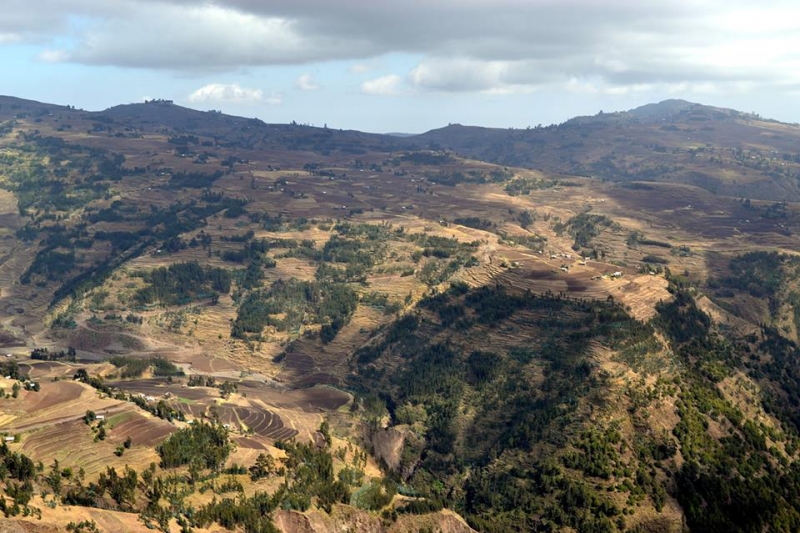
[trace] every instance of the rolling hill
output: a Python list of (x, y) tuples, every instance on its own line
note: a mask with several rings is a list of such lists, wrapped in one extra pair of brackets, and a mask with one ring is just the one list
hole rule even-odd
[(800, 528), (800, 379), (797, 369), (800, 317), (800, 269), (798, 265), (800, 128), (730, 110), (676, 100), (521, 131), (452, 126), (413, 136), (378, 135), (201, 112), (158, 100), (95, 112), (0, 96), (0, 344), (4, 353), (0, 383), (1, 483), (0, 511), (19, 528), (44, 527), (162, 530), (326, 531), (338, 527), (366, 531), (793, 531)]
[(471, 157), (503, 165), (534, 168), (553, 173), (584, 175), (612, 181), (651, 181), (695, 185), (716, 194), (767, 200), (799, 200), (798, 179), (800, 168), (800, 127), (763, 119), (755, 115), (678, 100), (669, 100), (624, 112), (599, 114), (591, 117), (578, 117), (558, 125), (517, 130), (492, 129), (452, 125), (414, 138), (437, 148), (449, 149)]

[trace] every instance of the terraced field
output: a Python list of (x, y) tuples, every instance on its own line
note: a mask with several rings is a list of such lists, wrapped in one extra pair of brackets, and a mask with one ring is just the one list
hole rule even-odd
[(332, 387), (323, 386), (300, 389), (279, 390), (259, 382), (244, 381), (240, 387), (240, 392), (246, 392), (248, 398), (256, 398), (267, 405), (272, 405), (284, 409), (298, 409), (307, 413), (321, 413), (338, 409), (350, 401), (351, 396), (347, 393)]
[[(267, 442), (290, 439), (302, 431), (308, 434), (318, 427), (322, 414), (341, 407), (350, 401), (350, 395), (334, 388), (321, 386), (304, 389), (280, 389), (262, 382), (249, 380), (237, 382), (238, 392), (229, 400), (221, 399), (219, 389), (212, 387), (188, 387), (178, 380), (170, 383), (165, 379), (154, 378), (118, 382), (114, 385), (131, 394), (154, 398), (150, 403), (162, 400), (174, 408), (183, 411), (189, 418), (200, 419), (207, 417), (216, 417), (221, 423), (228, 424), (234, 432), (250, 430), (254, 436)], [(153, 441), (163, 436), (153, 428)]]
[(110, 416), (107, 423), (110, 429), (111, 436), (108, 440), (115, 445), (124, 442), (126, 438), (131, 437), (133, 444), (148, 447), (153, 447), (177, 429), (173, 424), (134, 409), (116, 415)]
[(249, 428), (255, 435), (276, 441), (289, 439), (297, 435), (298, 431), (286, 426), (280, 416), (263, 408), (253, 407), (245, 407), (224, 405), (216, 408), (221, 423), (228, 424), (233, 429), (245, 430)]
[(69, 381), (60, 381), (56, 382), (42, 382), (40, 392), (21, 390), (17, 399), (8, 397), (0, 400), (0, 408), (7, 416), (7, 421), (0, 426), (0, 430), (19, 432), (26, 431), (49, 425), (80, 419), (88, 409), (101, 413), (113, 413), (124, 409), (127, 403), (107, 398), (99, 398), (95, 390), (83, 384)]
[(110, 466), (121, 469), (126, 465), (145, 467), (152, 462), (158, 462), (158, 457), (152, 447), (142, 440), (140, 445), (138, 436), (133, 435), (134, 444), (121, 458), (113, 454), (116, 448), (129, 434), (122, 432), (128, 429), (136, 429), (149, 436), (162, 429), (157, 418), (143, 421), (135, 422), (131, 426), (108, 430), (109, 436), (103, 441), (95, 441), (95, 432), (81, 420), (75, 420), (45, 425), (24, 435), (19, 449), (33, 459), (49, 463), (56, 458), (64, 467), (83, 468), (88, 477), (92, 478)]

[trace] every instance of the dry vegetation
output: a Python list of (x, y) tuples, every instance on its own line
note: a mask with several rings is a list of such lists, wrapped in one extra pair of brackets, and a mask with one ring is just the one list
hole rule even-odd
[[(237, 118), (192, 116), (193, 134), (173, 123), (172, 129), (144, 120), (154, 109), (119, 108), (102, 114), (5, 102), (0, 107), (0, 119), (12, 127), (0, 140), (0, 342), (41, 390), (0, 399), (0, 432), (20, 436), (11, 448), (47, 465), (54, 460), (95, 480), (109, 466), (144, 470), (159, 459), (153, 448), (188, 422), (161, 418), (129, 399), (121, 400), (72, 378), (81, 368), (110, 387), (195, 420), (213, 420), (229, 428), (236, 447), (227, 464), (252, 465), (260, 453), (281, 457), (275, 442), (319, 440), (320, 423), (330, 419), (341, 433), (333, 447), (349, 450), (336, 463), (337, 472), (358, 456), (364, 434), (347, 411), (363, 413), (365, 406), (346, 391), (359, 367), (352, 357), (423, 301), (462, 283), (471, 288), (492, 287), (568, 300), (612, 302), (643, 323), (657, 316), (657, 304), (671, 300), (668, 278), (703, 290), (730, 273), (730, 259), (753, 249), (795, 254), (798, 204), (773, 202), (777, 188), (760, 200), (749, 199), (780, 160), (762, 159), (771, 146), (747, 146), (739, 153), (701, 139), (688, 144), (671, 135), (667, 149), (693, 161), (646, 182), (637, 181), (657, 166), (642, 160), (664, 141), (660, 130), (637, 123), (626, 126), (639, 140), (629, 155), (616, 157), (614, 167), (627, 179), (609, 181), (562, 174), (553, 159), (542, 160), (544, 171), (501, 166), (379, 137), (293, 126), (255, 126)], [(609, 376), (606, 404), (590, 419), (599, 427), (619, 422), (624, 441), (633, 441), (638, 428), (619, 414), (631, 409), (631, 390), (641, 386), (659, 390), (679, 366), (662, 336), (662, 349), (648, 352), (648, 361), (619, 358), (616, 350), (596, 342), (589, 351), (591, 362)], [(786, 337), (797, 340), (800, 324), (795, 317), (797, 277), (787, 280), (772, 309), (761, 295), (709, 289), (699, 305), (717, 322), (743, 335), (755, 332), (762, 321), (781, 328)], [(206, 289), (145, 299), (142, 292), (154, 286), (153, 273), (193, 263), (229, 274), (225, 290)], [(235, 334), (247, 297), (278, 298), (265, 292), (293, 279), (321, 295), (298, 304), (290, 292), (279, 311), (258, 311), (272, 318), (257, 331)], [(536, 317), (521, 312), (499, 328), (477, 324), (461, 341), (472, 350), (510, 350), (524, 342), (538, 343), (526, 328)], [(44, 511), (50, 524), (91, 517), (104, 530), (142, 528), (128, 514), (97, 510), (69, 510), (59, 507)], [(381, 522), (373, 515), (346, 517), (317, 513), (280, 513), (275, 522), (288, 530), (315, 531), (356, 520)], [(728, 402), (748, 406), (747, 416), (776, 423), (756, 401), (755, 383), (740, 375), (719, 385)], [(157, 377), (154, 366), (131, 378), (107, 361), (118, 355), (166, 359), (184, 373)], [(671, 433), (679, 422), (674, 395), (665, 394), (649, 406), (648, 428)], [(597, 175), (609, 147), (602, 143), (569, 157), (572, 172)], [(662, 513), (644, 507), (629, 524), (680, 523), (681, 506), (669, 497)], [(38, 169), (60, 183), (26, 206), (20, 201)], [(60, 349), (77, 348), (78, 361), (32, 361), (31, 348)], [(455, 532), (467, 530), (459, 518), (438, 512), (428, 525)], [(97, 441), (97, 428), (81, 420), (88, 409), (106, 417), (107, 437)], [(330, 311), (328, 279), (355, 303)], [(248, 494), (278, 484), (274, 479), (253, 484), (239, 474)], [(422, 524), (402, 515), (388, 531), (405, 531)], [(714, 168), (713, 180), (683, 179), (689, 172), (708, 173)], [(545, 375), (529, 368), (531, 383), (544, 383)], [(479, 415), (465, 408), (462, 430)], [(389, 373), (406, 364), (398, 359), (384, 362)], [(363, 467), (376, 476), (381, 472), (370, 457)], [(109, 166), (102, 158), (120, 154), (124, 162)], [(452, 333), (444, 330), (427, 342), (447, 341)], [(0, 386), (9, 393), (15, 381), (0, 379)], [(714, 426), (708, 431), (722, 435), (729, 428)], [(128, 436), (133, 446), (117, 454)], [(779, 128), (762, 122), (747, 127)], [(623, 494), (611, 498), (624, 508)], [(444, 142), (433, 135), (422, 142)], [(683, 466), (680, 452), (672, 466)]]

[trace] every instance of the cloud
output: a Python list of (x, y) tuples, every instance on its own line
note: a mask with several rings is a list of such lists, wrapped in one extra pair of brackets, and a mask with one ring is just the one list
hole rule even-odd
[(46, 49), (39, 53), (37, 57), (39, 60), (48, 63), (57, 63), (62, 62), (66, 60), (66, 53), (62, 50), (58, 50)]
[(283, 104), (283, 93), (272, 93), (266, 97), (265, 102), (270, 105), (278, 106)]
[(247, 104), (257, 103), (263, 100), (263, 91), (259, 89), (245, 88), (237, 84), (225, 84), (213, 83), (204, 86), (193, 92), (188, 98), (189, 102), (194, 103), (224, 103)]
[(306, 91), (313, 91), (319, 89), (320, 87), (314, 80), (311, 74), (307, 73), (304, 73), (296, 79), (295, 83), (295, 87), (301, 90)]
[(499, 61), (483, 61), (466, 58), (449, 59), (441, 58), (435, 58), (421, 63), (411, 70), (408, 77), (410, 83), (417, 88), (449, 92), (476, 91), (487, 91), (507, 85), (505, 79), (509, 66), (509, 62)]
[(394, 96), (400, 94), (400, 86), (402, 82), (402, 78), (397, 75), (387, 75), (375, 79), (366, 81), (361, 84), (361, 91), (366, 94), (384, 96)]
[(373, 68), (368, 65), (361, 63), (355, 63), (348, 68), (348, 72), (352, 74), (362, 74), (368, 72)]
[(757, 5), (750, 0), (675, 0), (668, 2), (565, 0), (389, 0), (374, 2), (359, 0), (219, 0), (204, 2), (190, 0), (39, 0), (34, 2), (6, 1), (0, 21), (0, 42), (37, 42), (49, 50), (41, 55), (44, 60), (190, 72), (216, 72), (271, 65), (301, 65), (334, 60), (352, 61), (351, 73), (364, 73), (370, 61), (386, 56), (417, 57), (418, 65), (405, 74), (409, 84), (418, 91), (459, 92), (514, 92), (566, 86), (574, 79), (598, 80), (600, 86), (632, 88), (646, 84), (708, 84), (738, 86), (747, 81), (755, 86), (796, 86), (800, 81), (800, 5), (791, 0), (770, 0)]
[(0, 32), (0, 44), (14, 43), (22, 40), (22, 36), (16, 33), (6, 32)]
[[(206, 72), (229, 71), (249, 66), (302, 64), (321, 60), (350, 58), (361, 43), (326, 33), (308, 33), (302, 21), (278, 15), (260, 14), (235, 8), (222, 2), (206, 3), (135, 0), (117, 0), (118, 12), (95, 16), (89, 9), (85, 16), (91, 21), (79, 30), (72, 46), (65, 46), (58, 50), (65, 61), (94, 65)], [(84, 0), (84, 4), (92, 4), (95, 0)], [(81, 4), (77, 0), (65, 3)]]

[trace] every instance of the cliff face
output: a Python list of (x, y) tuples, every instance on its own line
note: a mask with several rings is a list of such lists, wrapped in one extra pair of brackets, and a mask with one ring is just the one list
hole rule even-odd
[(459, 516), (446, 510), (421, 516), (413, 515), (402, 515), (392, 524), (385, 524), (379, 517), (346, 505), (338, 505), (330, 515), (317, 511), (302, 513), (295, 511), (279, 511), (275, 514), (274, 522), (283, 533), (337, 533), (341, 532), (358, 533), (411, 533), (426, 529), (443, 533), (471, 533), (475, 532)]
[(330, 515), (314, 510), (303, 513), (295, 511), (279, 511), (275, 514), (274, 521), (278, 528), (285, 533), (315, 533), (342, 532), (347, 531), (355, 533), (382, 533), (386, 531), (380, 518), (376, 516), (349, 506), (340, 505), (335, 507)]

